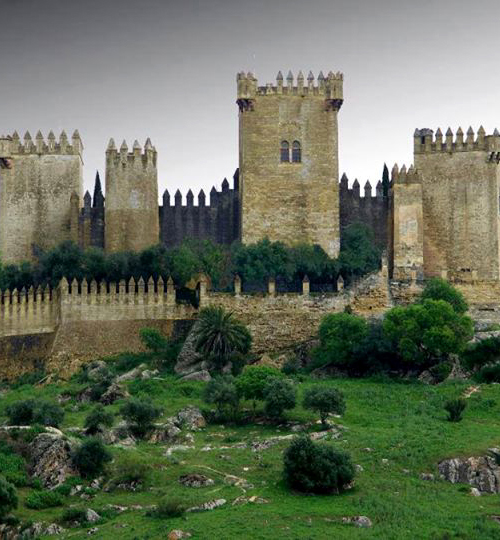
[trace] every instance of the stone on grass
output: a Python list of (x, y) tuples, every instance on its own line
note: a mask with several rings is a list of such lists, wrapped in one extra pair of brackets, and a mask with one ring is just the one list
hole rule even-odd
[(130, 395), (129, 392), (118, 384), (113, 382), (108, 388), (102, 395), (100, 399), (100, 402), (105, 405), (110, 405), (119, 399), (125, 399), (131, 396)]
[(148, 437), (148, 441), (152, 443), (165, 443), (163, 442), (171, 443), (176, 441), (181, 431), (173, 422), (169, 422), (164, 424), (156, 424), (153, 430)]
[(202, 428), (206, 427), (206, 421), (199, 408), (195, 406), (187, 406), (178, 412), (175, 418), (176, 425), (182, 429), (187, 429), (191, 431), (195, 431)]
[(174, 530), (170, 531), (167, 537), (167, 540), (180, 540), (184, 538), (188, 538), (192, 536), (190, 533), (180, 530)]
[(222, 506), (226, 504), (227, 500), (220, 498), (222, 499), (217, 499), (204, 503), (204, 504), (187, 509), (187, 512), (195, 512), (210, 511)]
[(212, 377), (211, 376), (208, 370), (201, 370), (199, 371), (193, 372), (183, 376), (180, 380), (183, 381), (201, 381), (206, 382), (210, 381)]
[(179, 482), (183, 485), (187, 487), (199, 488), (213, 485), (214, 481), (210, 478), (204, 475), (195, 473), (186, 474), (179, 477)]
[(76, 474), (72, 464), (71, 454), (72, 450), (70, 443), (61, 435), (54, 433), (41, 433), (35, 437), (29, 446), (29, 450), (31, 465), (31, 475), (36, 478), (39, 478), (45, 488), (53, 489), (64, 483), (69, 476)]
[(86, 511), (86, 521), (89, 523), (94, 523), (100, 520), (101, 518), (99, 514), (90, 508), (89, 507)]
[(142, 372), (146, 370), (147, 369), (147, 365), (145, 364), (141, 364), (135, 368), (121, 375), (116, 377), (115, 380), (116, 383), (126, 382), (134, 380), (141, 376)]
[(427, 481), (434, 481), (435, 477), (434, 478), (434, 474), (430, 473), (421, 473), (420, 475), (420, 479)]
[(371, 527), (372, 525), (372, 521), (366, 516), (356, 516), (352, 517), (343, 517), (341, 521), (345, 524), (354, 525), (355, 527), (366, 528)]
[(482, 493), (500, 493), (500, 467), (494, 457), (487, 456), (483, 457), (456, 458), (444, 460), (438, 464), (438, 469), (442, 478), (452, 483), (464, 483), (476, 488)]

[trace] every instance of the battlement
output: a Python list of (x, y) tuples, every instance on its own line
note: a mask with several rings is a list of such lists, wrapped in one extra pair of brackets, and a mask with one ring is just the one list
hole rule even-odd
[(419, 171), (412, 165), (407, 169), (405, 165), (404, 165), (399, 169), (398, 165), (396, 164), (392, 167), (391, 176), (392, 185), (401, 184), (422, 184), (422, 179)]
[(25, 134), (22, 141), (16, 130), (11, 136), (0, 136), (0, 158), (8, 158), (23, 155), (81, 155), (83, 151), (83, 145), (78, 130), (75, 130), (71, 138), (71, 144), (65, 131), (63, 130), (60, 135), (58, 141), (52, 130), (45, 139), (40, 130), (33, 139), (28, 130)]
[(500, 151), (500, 134), (496, 128), (492, 135), (486, 135), (484, 128), (481, 126), (475, 135), (473, 128), (469, 127), (464, 137), (464, 131), (459, 127), (455, 135), (449, 127), (444, 136), (440, 128), (436, 129), (435, 135), (433, 130), (427, 128), (421, 129), (416, 129), (414, 133), (414, 154), (421, 154), (443, 152), (447, 152), (488, 151), (493, 152)]
[(371, 182), (368, 179), (364, 185), (364, 194), (362, 197), (360, 190), (360, 183), (356, 178), (354, 181), (351, 188), (349, 188), (349, 181), (347, 175), (344, 173), (341, 178), (340, 183), (340, 191), (344, 193), (346, 197), (347, 196), (354, 198), (365, 199), (369, 200), (381, 198), (380, 199), (384, 198), (384, 193), (382, 181), (378, 181), (375, 186), (375, 192), (374, 194)]
[(156, 149), (152, 144), (150, 138), (147, 138), (143, 149), (137, 140), (134, 141), (131, 152), (129, 152), (128, 145), (124, 139), (119, 149), (117, 149), (113, 138), (110, 138), (106, 152), (106, 167), (119, 167), (117, 166), (122, 165), (133, 167), (141, 166), (145, 168), (153, 166), (155, 169), (157, 165), (157, 153)]
[(285, 81), (281, 71), (277, 73), (276, 84), (268, 83), (264, 86), (258, 86), (257, 78), (250, 72), (246, 74), (243, 72), (238, 73), (237, 77), (238, 99), (252, 99), (258, 96), (276, 95), (291, 96), (320, 96), (327, 100), (338, 100), (343, 101), (343, 74), (339, 72), (333, 73), (331, 70), (326, 77), (320, 71), (315, 85), (315, 76), (310, 71), (306, 80), (301, 70), (295, 80), (291, 71), (289, 71)]

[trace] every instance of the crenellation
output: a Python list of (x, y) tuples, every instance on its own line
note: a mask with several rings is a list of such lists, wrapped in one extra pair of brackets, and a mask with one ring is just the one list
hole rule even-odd
[(464, 131), (459, 127), (454, 135), (450, 127), (446, 130), (444, 143), (442, 130), (439, 127), (434, 134), (433, 130), (427, 128), (423, 129), (416, 129), (414, 135), (414, 150), (415, 154), (442, 152), (459, 152), (480, 151), (498, 149), (500, 150), (500, 146), (497, 141), (498, 135), (494, 133), (487, 136), (483, 126), (480, 126), (476, 134), (471, 126), (468, 128), (464, 138)]

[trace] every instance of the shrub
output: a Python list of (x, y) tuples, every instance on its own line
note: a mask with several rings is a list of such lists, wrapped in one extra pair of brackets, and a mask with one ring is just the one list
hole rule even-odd
[(112, 483), (115, 485), (136, 483), (144, 486), (148, 481), (151, 470), (151, 468), (149, 464), (142, 461), (136, 456), (131, 454), (125, 454), (118, 459), (114, 465), (114, 469)]
[(151, 427), (153, 422), (162, 414), (162, 409), (150, 403), (136, 398), (133, 398), (120, 407), (120, 413), (125, 419), (136, 436), (143, 437)]
[(103, 427), (111, 427), (113, 424), (114, 417), (113, 413), (106, 411), (102, 405), (99, 405), (93, 409), (86, 418), (85, 421), (84, 426), (88, 434), (95, 434), (102, 430)]
[(324, 494), (331, 493), (339, 493), (353, 480), (355, 472), (349, 455), (323, 443), (314, 443), (308, 436), (304, 435), (294, 439), (291, 444), (285, 451), (283, 460), (284, 466), (284, 479), (291, 488), (304, 492)]
[(93, 384), (89, 387), (90, 389), (89, 396), (90, 400), (94, 402), (98, 402), (101, 398), (103, 394), (107, 391), (111, 384), (111, 379), (104, 379)]
[(10, 483), (2, 476), (0, 476), (0, 522), (4, 520), (4, 519), (13, 509), (17, 508), (18, 502), (16, 491), (14, 486)]
[(236, 378), (235, 382), (238, 394), (242, 397), (253, 401), (253, 408), (256, 409), (256, 400), (264, 400), (264, 390), (269, 380), (280, 376), (280, 373), (278, 369), (270, 366), (261, 365), (263, 366), (246, 366), (241, 374)]
[(341, 274), (348, 282), (355, 278), (377, 270), (380, 266), (380, 259), (381, 251), (375, 242), (373, 231), (366, 225), (362, 223), (352, 223), (343, 230), (341, 241), (341, 245), (338, 260), (338, 264)]
[(500, 336), (496, 336), (485, 339), (472, 344), (469, 344), (463, 352), (461, 357), (464, 364), (467, 368), (472, 369), (480, 368), (488, 364), (493, 364), (500, 361)]
[(457, 422), (462, 421), (463, 413), (467, 405), (465, 399), (461, 398), (453, 399), (446, 402), (444, 408), (448, 414), (447, 420), (453, 422)]
[(368, 335), (368, 326), (365, 320), (361, 317), (347, 313), (327, 314), (320, 323), (319, 332), (320, 345), (313, 352), (313, 362), (312, 367), (333, 366), (341, 368), (349, 367), (354, 361), (356, 348)]
[(421, 295), (421, 300), (423, 301), (427, 299), (438, 300), (443, 300), (449, 303), (458, 314), (463, 314), (467, 311), (468, 307), (467, 303), (461, 292), (460, 292), (445, 280), (438, 278), (434, 278), (428, 281)]
[(205, 355), (209, 359), (213, 361), (215, 369), (221, 370), (229, 360), (234, 353), (247, 354), (250, 350), (252, 340), (251, 335), (247, 328), (234, 317), (232, 313), (226, 311), (221, 307), (209, 306), (201, 310), (196, 324), (193, 330), (195, 337), (195, 347), (197, 351)]
[(294, 408), (296, 404), (296, 392), (294, 386), (289, 381), (279, 378), (275, 378), (268, 381), (264, 390), (265, 408), (265, 412), (267, 416), (277, 418), (282, 417), (285, 410)]
[(25, 502), (25, 507), (36, 510), (55, 507), (60, 506), (64, 503), (64, 497), (62, 494), (55, 491), (36, 491), (31, 493), (26, 497)]
[(112, 458), (110, 453), (99, 439), (90, 439), (83, 442), (76, 450), (73, 455), (73, 464), (79, 472), (82, 477), (87, 478), (95, 477), (102, 473), (105, 467), (106, 463), (110, 462)]
[(6, 410), (10, 425), (25, 425), (38, 424), (48, 426), (58, 427), (62, 423), (64, 416), (64, 411), (59, 405), (48, 402), (37, 400), (30, 399), (16, 402), (7, 407)]
[(481, 368), (479, 372), (475, 375), (475, 379), (479, 382), (485, 383), (489, 383), (500, 382), (500, 363), (491, 365), (487, 365)]
[(239, 402), (239, 397), (233, 376), (226, 375), (212, 379), (206, 385), (203, 398), (206, 403), (215, 404), (217, 411), (218, 418), (221, 420), (228, 419), (234, 419), (237, 413)]
[(178, 499), (173, 499), (168, 497), (164, 497), (160, 499), (156, 508), (148, 512), (149, 517), (156, 517), (164, 519), (182, 517), (186, 511), (186, 506), (183, 502)]
[(60, 520), (64, 523), (72, 523), (76, 522), (79, 523), (83, 523), (87, 521), (86, 515), (86, 511), (84, 509), (72, 507), (69, 507), (64, 510)]
[(22, 374), (12, 381), (9, 385), (11, 389), (18, 389), (22, 386), (27, 385), (34, 385), (44, 379), (45, 375), (45, 371), (41, 370), (36, 371)]
[(299, 373), (301, 371), (302, 367), (301, 361), (296, 357), (294, 357), (286, 360), (286, 361), (283, 365), (281, 370), (283, 374), (288, 375), (295, 375)]
[(313, 410), (319, 413), (321, 421), (324, 427), (328, 427), (327, 419), (328, 413), (341, 414), (345, 413), (345, 401), (342, 392), (333, 387), (325, 386), (314, 386), (306, 390), (304, 397), (303, 404), (304, 408)]
[(0, 442), (0, 471), (7, 481), (17, 487), (24, 487), (30, 484), (26, 470), (26, 462), (22, 457), (14, 453), (12, 449), (6, 445)]
[(175, 364), (182, 345), (165, 337), (156, 329), (152, 328), (144, 328), (140, 330), (141, 340), (146, 348), (152, 352), (155, 356), (155, 360), (154, 363), (160, 367), (172, 370)]
[(443, 300), (434, 300), (428, 299), (420, 303), (402, 307), (395, 307), (386, 314), (383, 325), (384, 334), (394, 345), (403, 361), (409, 366), (429, 367), (447, 358), (450, 353), (461, 353), (467, 342), (473, 335), (473, 326), (472, 321), (469, 317), (456, 313), (450, 304)]

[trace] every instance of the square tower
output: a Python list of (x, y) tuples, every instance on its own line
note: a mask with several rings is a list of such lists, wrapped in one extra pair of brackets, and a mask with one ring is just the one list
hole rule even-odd
[(321, 72), (316, 84), (310, 72), (306, 82), (300, 72), (295, 87), (293, 76), (289, 72), (285, 85), (281, 71), (277, 77), (276, 86), (269, 84), (260, 88), (253, 74), (239, 73), (237, 79), (237, 103), (239, 107), (239, 148), (241, 215), (241, 239), (243, 243), (253, 243), (266, 237), (273, 241), (282, 241), (289, 244), (302, 242), (320, 245), (332, 258), (338, 254), (340, 243), (339, 220), (338, 137), (337, 114), (343, 102), (343, 74), (330, 72), (326, 79)]
[(500, 168), (498, 164), (500, 147), (500, 134), (495, 130), (495, 134), (487, 136), (481, 126), (476, 136), (470, 127), (464, 139), (464, 132), (459, 128), (455, 136), (449, 128), (444, 136), (440, 128), (435, 133), (429, 129), (417, 129), (414, 134), (414, 162), (422, 177), (423, 216), (424, 224), (424, 272), (426, 277), (439, 276), (445, 271), (449, 278), (461, 281), (480, 280), (496, 280), (500, 279), (499, 205)]

